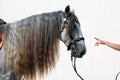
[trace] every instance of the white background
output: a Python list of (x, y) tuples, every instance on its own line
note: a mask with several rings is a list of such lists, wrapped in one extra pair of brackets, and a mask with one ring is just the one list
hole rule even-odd
[[(75, 13), (78, 17), (81, 24), (81, 28), (84, 36), (87, 48), (87, 52), (85, 56), (82, 58), (77, 60), (77, 67), (78, 71), (82, 77), (86, 80), (114, 80), (116, 75), (120, 70), (120, 52), (112, 49), (105, 46), (101, 45), (98, 47), (97, 47), (94, 45), (96, 40), (93, 38), (96, 37), (112, 42), (116, 43), (120, 43), (120, 0), (0, 0), (0, 18), (4, 19), (7, 22), (13, 22), (24, 18), (35, 14), (40, 14), (45, 12), (49, 12), (61, 10), (64, 10), (65, 6), (69, 4), (70, 4), (71, 8), (74, 9)], [(71, 65), (70, 54), (71, 53), (66, 50), (66, 46), (61, 42), (60, 43), (60, 56), (59, 60), (56, 65), (55, 69), (54, 69), (46, 76), (45, 76), (44, 80), (80, 80), (76, 74), (75, 73)], [(117, 80), (120, 80), (120, 76), (119, 79)]]

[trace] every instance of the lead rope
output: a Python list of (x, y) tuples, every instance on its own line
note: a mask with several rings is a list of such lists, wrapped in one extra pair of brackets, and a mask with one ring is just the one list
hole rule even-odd
[[(72, 66), (74, 70), (81, 80), (85, 80), (78, 74), (76, 67), (76, 57), (73, 57), (71, 54), (71, 58)], [(74, 58), (74, 63), (73, 61)]]
[(120, 72), (118, 73), (117, 74), (115, 80), (117, 80), (118, 76), (119, 76)]

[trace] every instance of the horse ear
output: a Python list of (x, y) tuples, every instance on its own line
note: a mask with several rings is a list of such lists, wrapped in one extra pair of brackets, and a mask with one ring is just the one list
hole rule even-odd
[(0, 19), (0, 25), (5, 24), (7, 23), (3, 20), (1, 19)]
[(68, 14), (70, 11), (70, 6), (68, 5), (67, 7), (66, 5), (65, 12), (66, 13)]

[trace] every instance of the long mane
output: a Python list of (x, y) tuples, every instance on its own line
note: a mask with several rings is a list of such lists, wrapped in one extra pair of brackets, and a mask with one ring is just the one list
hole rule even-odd
[(4, 46), (3, 46), (5, 53), (5, 64), (7, 63), (9, 66), (8, 70), (13, 70), (14, 68), (16, 78), (17, 80), (23, 77), (30, 80), (34, 80), (35, 78), (37, 70), (40, 74), (40, 77), (44, 76), (46, 74), (53, 68), (54, 68), (55, 64), (58, 59), (59, 51), (59, 41), (60, 29), (62, 21), (61, 15), (63, 15), (63, 12), (61, 11), (57, 11), (59, 12), (46, 13), (38, 15), (35, 15), (24, 19), (13, 23), (9, 23), (5, 25), (2, 25), (8, 30), (4, 30), (4, 42), (3, 40)]

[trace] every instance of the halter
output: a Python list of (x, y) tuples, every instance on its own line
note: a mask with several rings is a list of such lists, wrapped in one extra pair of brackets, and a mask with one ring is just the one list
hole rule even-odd
[[(78, 76), (81, 80), (85, 80), (78, 74), (76, 67), (76, 57), (72, 55), (75, 55), (73, 54), (77, 52), (72, 52), (71, 55), (71, 60), (72, 66), (74, 70)], [(61, 34), (65, 28), (68, 24), (68, 22), (67, 18), (64, 18), (62, 23), (60, 31), (60, 36)], [(73, 45), (77, 42), (82, 41), (80, 40), (84, 40), (84, 37), (80, 37), (82, 38), (78, 38), (71, 40), (70, 44)], [(61, 40), (62, 40), (62, 39), (61, 38)], [(73, 61), (73, 59), (74, 59), (74, 60)]]

